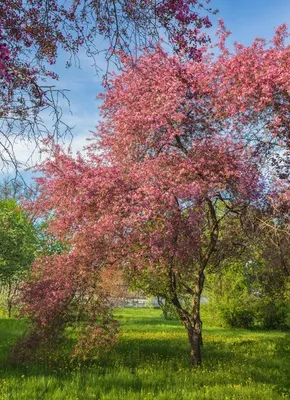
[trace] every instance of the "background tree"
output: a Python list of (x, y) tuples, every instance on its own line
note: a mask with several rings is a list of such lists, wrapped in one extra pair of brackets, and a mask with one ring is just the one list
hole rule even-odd
[(19, 282), (22, 281), (33, 261), (35, 256), (37, 238), (34, 227), (26, 213), (20, 209), (15, 200), (0, 200), (0, 273), (1, 289), (5, 291), (6, 301), (9, 318), (11, 315), (13, 298), (17, 289)]
[[(42, 191), (32, 206), (39, 216), (54, 215), (48, 229), (60, 240), (66, 241), (69, 245), (67, 252), (53, 257), (43, 257), (35, 263), (31, 280), (24, 291), (24, 311), (32, 318), (34, 331), (46, 335), (57, 332), (57, 328), (64, 328), (69, 307), (76, 299), (89, 297), (88, 293), (98, 293), (100, 272), (112, 265), (122, 269), (163, 269), (167, 275), (170, 300), (175, 307), (188, 335), (192, 365), (196, 366), (201, 364), (201, 334), (200, 301), (206, 271), (210, 265), (217, 247), (224, 217), (246, 206), (262, 207), (268, 194), (278, 198), (284, 190), (270, 190), (261, 173), (266, 161), (267, 151), (287, 140), (285, 126), (276, 125), (276, 98), (289, 90), (289, 71), (287, 67), (290, 54), (289, 46), (283, 45), (282, 40), (285, 31), (283, 27), (278, 29), (272, 44), (257, 40), (250, 46), (237, 45), (232, 55), (225, 47), (224, 42), (227, 33), (221, 28), (220, 43), (221, 55), (217, 57), (204, 50), (200, 61), (186, 61), (176, 56), (170, 57), (158, 46), (152, 51), (146, 51), (133, 66), (131, 57), (123, 56), (124, 69), (121, 75), (111, 77), (102, 108), (103, 120), (99, 126), (95, 140), (87, 150), (86, 158), (79, 155), (75, 158), (63, 153), (58, 146), (54, 147), (54, 158), (45, 162), (41, 168), (45, 177), (38, 179)], [(191, 297), (191, 309), (186, 309), (180, 301), (183, 290)], [(91, 319), (91, 330), (95, 329), (98, 319)], [(229, 207), (218, 207), (222, 200)]]
[[(108, 61), (113, 58), (116, 62), (119, 50), (129, 53), (138, 47), (149, 46), (160, 39), (159, 33), (162, 29), (175, 50), (194, 58), (201, 56), (198, 45), (208, 41), (208, 37), (199, 35), (200, 29), (212, 26), (207, 15), (211, 10), (204, 7), (208, 2), (182, 0), (178, 2), (163, 0), (156, 2), (144, 0), (136, 1), (98, 1), (92, 0), (70, 1), (46, 0), (16, 1), (1, 1), (0, 8), (1, 19), (0, 30), (0, 158), (1, 166), (12, 166), (17, 172), (20, 165), (14, 153), (15, 141), (26, 140), (37, 146), (44, 137), (52, 136), (57, 140), (69, 133), (70, 129), (63, 121), (61, 103), (66, 97), (66, 91), (58, 89), (54, 82), (59, 78), (50, 68), (56, 61), (60, 50), (68, 53), (67, 67), (78, 62), (77, 53), (83, 48), (95, 61), (100, 52), (105, 52), (105, 57)], [(47, 128), (42, 115), (42, 111), (49, 111), (52, 121), (52, 126)], [(104, 49), (96, 46), (97, 36), (106, 40)]]
[(261, 261), (261, 266), (257, 276), (261, 301), (258, 311), (263, 326), (270, 329), (290, 327), (290, 302), (289, 293), (290, 260), (289, 247), (290, 243), (289, 226), (289, 205), (283, 204), (278, 200), (273, 208), (272, 198), (267, 208), (261, 212), (256, 214), (256, 232), (254, 232), (254, 242), (260, 253)]
[(285, 228), (284, 218), (280, 220), (274, 217), (265, 200), (262, 208), (249, 207), (225, 220), (218, 247), (211, 266), (206, 287), (206, 293), (210, 300), (210, 306), (213, 320), (230, 326), (247, 328), (257, 326), (267, 329), (272, 328), (286, 328), (289, 323), (289, 281), (289, 275), (288, 271), (289, 265), (289, 233)]

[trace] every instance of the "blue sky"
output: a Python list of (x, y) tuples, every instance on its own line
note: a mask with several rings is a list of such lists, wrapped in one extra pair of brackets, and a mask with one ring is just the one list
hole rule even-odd
[[(62, 89), (70, 89), (68, 95), (71, 105), (71, 114), (64, 103), (64, 120), (70, 125), (74, 125), (74, 137), (71, 148), (75, 151), (80, 150), (85, 143), (85, 138), (91, 135), (90, 130), (94, 130), (99, 118), (98, 106), (100, 102), (96, 100), (96, 95), (102, 90), (101, 81), (101, 74), (97, 76), (91, 60), (83, 53), (79, 54), (80, 62), (80, 68), (72, 67), (69, 69), (64, 68), (66, 56), (61, 54), (55, 68), (60, 77), (57, 86)], [(241, 42), (244, 44), (250, 44), (254, 38), (258, 36), (270, 39), (273, 35), (274, 31), (280, 24), (286, 22), (290, 27), (290, 0), (211, 0), (211, 7), (219, 9), (217, 17), (212, 18), (214, 25), (212, 32), (216, 29), (217, 18), (222, 18), (228, 29), (232, 30), (232, 35), (229, 40)], [(17, 152), (18, 158), (24, 161), (30, 153), (30, 149), (22, 143), (17, 146)], [(105, 61), (101, 55), (98, 60), (98, 64), (101, 68), (105, 68)], [(33, 159), (33, 163), (39, 160), (36, 154)], [(105, 46), (99, 39), (100, 47)], [(48, 124), (50, 118), (46, 116)], [(30, 173), (25, 176), (29, 177)], [(68, 146), (68, 142), (64, 144)]]
[(273, 35), (274, 28), (276, 28), (282, 23), (290, 23), (290, 0), (212, 0), (212, 5), (215, 5), (220, 10), (218, 17), (222, 18), (225, 22), (227, 27), (233, 32), (232, 40), (236, 40), (249, 45), (253, 39), (258, 36), (270, 39)]

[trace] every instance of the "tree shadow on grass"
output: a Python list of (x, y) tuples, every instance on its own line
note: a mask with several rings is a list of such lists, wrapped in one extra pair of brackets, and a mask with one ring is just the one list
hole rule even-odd
[(286, 334), (278, 333), (276, 337), (267, 332), (262, 338), (262, 333), (254, 335), (252, 331), (249, 339), (247, 339), (246, 331), (242, 331), (239, 336), (236, 336), (237, 340), (229, 343), (225, 340), (219, 342), (208, 340), (203, 349), (204, 367), (210, 371), (215, 371), (218, 369), (228, 371), (228, 383), (236, 383), (248, 381), (257, 382), (267, 385), (270, 384), (274, 386), (278, 392), (290, 394), (290, 335)]
[[(175, 321), (165, 321), (153, 319), (152, 329), (147, 328), (148, 318), (146, 322), (146, 329), (137, 331), (126, 329), (117, 346), (110, 351), (96, 358), (79, 365), (75, 363), (68, 364), (65, 355), (76, 342), (71, 337), (66, 343), (62, 359), (59, 363), (48, 365), (45, 361), (36, 363), (19, 366), (6, 365), (1, 369), (0, 378), (12, 378), (18, 379), (22, 374), (28, 377), (55, 377), (64, 385), (69, 383), (72, 378), (73, 374), (79, 374), (79, 385), (87, 379), (88, 374), (93, 374), (95, 384), (91, 380), (91, 385), (96, 385), (96, 393), (100, 391), (105, 392), (112, 390), (130, 390), (137, 393), (143, 388), (153, 389), (161, 386), (161, 382), (154, 384), (154, 371), (164, 371), (164, 376), (159, 378), (165, 382), (180, 369), (189, 374), (189, 352), (186, 334)], [(204, 363), (202, 369), (207, 374), (193, 376), (193, 380), (199, 380), (200, 385), (214, 386), (217, 382), (226, 385), (245, 383), (250, 379), (254, 382), (265, 384), (271, 384), (280, 393), (290, 392), (290, 370), (289, 366), (290, 352), (290, 335), (281, 332), (275, 333), (256, 332), (240, 330), (232, 331), (216, 328), (205, 329), (204, 344), (202, 351)], [(0, 337), (4, 340), (6, 348), (3, 354), (1, 347), (2, 356), (19, 336), (26, 325), (20, 326), (21, 321), (5, 320), (0, 320)], [(140, 378), (137, 371), (148, 371), (152, 376), (151, 383), (147, 385), (145, 377)], [(178, 328), (178, 336), (175, 331), (166, 332), (165, 328), (169, 324), (173, 328)], [(144, 325), (144, 320), (136, 319), (138, 326)], [(126, 328), (131, 328), (129, 323)], [(123, 375), (119, 371), (125, 371)]]

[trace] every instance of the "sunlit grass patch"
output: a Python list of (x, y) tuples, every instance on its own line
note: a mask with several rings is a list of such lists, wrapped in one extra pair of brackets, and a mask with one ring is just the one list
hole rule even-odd
[[(190, 370), (189, 365), (187, 339), (185, 329), (176, 321), (166, 321), (162, 318), (160, 310), (148, 309), (124, 309), (115, 311), (120, 317), (122, 332), (117, 346), (109, 352), (83, 365), (64, 363), (49, 363), (49, 357), (44, 356), (44, 360), (35, 363), (17, 367), (4, 363), (0, 373), (0, 400), (88, 400), (92, 399), (111, 400), (142, 400), (249, 399), (273, 400), (289, 398), (290, 390), (290, 335), (283, 332), (268, 332), (225, 329), (204, 324), (203, 368), (196, 370)], [(25, 327), (25, 322), (21, 321), (2, 319), (0, 323), (1, 351), (2, 363), (9, 353), (9, 349)]]

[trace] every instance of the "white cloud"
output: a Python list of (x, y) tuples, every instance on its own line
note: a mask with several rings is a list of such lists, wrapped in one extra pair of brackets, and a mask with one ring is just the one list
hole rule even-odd
[[(96, 126), (99, 120), (99, 113), (97, 107), (94, 113), (83, 112), (73, 114), (67, 113), (63, 114), (62, 119), (65, 123), (72, 127), (72, 135), (68, 134), (57, 142), (66, 150), (70, 149), (74, 155), (78, 152), (82, 152), (84, 147), (88, 144), (86, 139), (92, 136), (92, 132), (96, 132)], [(47, 157), (47, 153), (42, 152), (43, 145), (40, 143), (35, 143), (32, 139), (31, 141), (23, 139), (21, 140), (15, 140), (13, 143), (13, 150), (10, 149), (11, 153), (13, 151), (15, 158), (19, 164), (19, 170), (21, 173), (28, 168), (32, 168), (36, 164), (42, 161)], [(42, 118), (48, 132), (53, 132), (52, 121), (52, 116), (47, 112), (42, 114)], [(13, 174), (13, 165), (9, 165), (8, 168), (4, 168), (0, 160), (0, 180), (2, 175)]]

